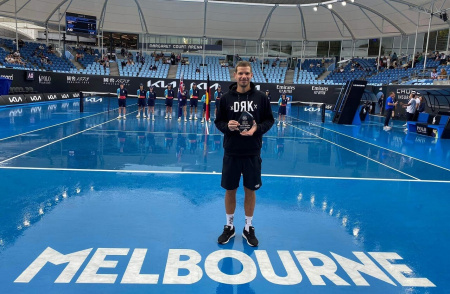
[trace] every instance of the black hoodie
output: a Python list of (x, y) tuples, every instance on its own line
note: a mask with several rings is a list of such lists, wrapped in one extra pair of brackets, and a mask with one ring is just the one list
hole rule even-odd
[[(223, 145), (226, 155), (235, 156), (253, 156), (260, 155), (260, 151), (262, 147), (262, 135), (266, 133), (274, 124), (274, 120), (270, 103), (265, 94), (255, 89), (255, 85), (250, 83), (251, 89), (245, 93), (239, 93), (236, 91), (237, 87), (237, 83), (233, 83), (229, 88), (228, 92), (224, 94), (220, 100), (219, 110), (216, 117), (215, 122), (216, 127), (224, 134), (224, 140)], [(230, 131), (227, 123), (231, 120), (238, 120), (244, 110), (252, 114), (257, 125), (257, 129), (252, 136), (241, 136), (239, 131)]]

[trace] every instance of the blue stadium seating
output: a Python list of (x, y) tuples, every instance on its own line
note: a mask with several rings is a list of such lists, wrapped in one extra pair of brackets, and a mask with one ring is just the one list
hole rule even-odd
[[(177, 70), (176, 77), (178, 80), (182, 74), (185, 79), (200, 80), (206, 80), (209, 74), (210, 80), (215, 81), (231, 81), (230, 77), (229, 68), (221, 66), (221, 62), (224, 62), (225, 56), (205, 56), (205, 62), (206, 66), (202, 66), (203, 62), (202, 56), (198, 55), (190, 55), (186, 54), (181, 57), (183, 58), (187, 58), (189, 64), (183, 65), (180, 63)], [(197, 68), (200, 72), (196, 72)]]

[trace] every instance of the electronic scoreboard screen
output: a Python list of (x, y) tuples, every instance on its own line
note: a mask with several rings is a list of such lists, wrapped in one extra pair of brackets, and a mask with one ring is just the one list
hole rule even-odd
[(89, 36), (93, 36), (93, 37), (97, 35), (97, 24), (95, 16), (91, 16), (72, 13), (66, 12), (66, 30), (67, 34), (78, 35)]

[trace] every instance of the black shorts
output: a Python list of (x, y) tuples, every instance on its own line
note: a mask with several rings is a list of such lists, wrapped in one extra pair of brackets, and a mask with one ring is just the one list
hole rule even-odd
[(138, 98), (138, 106), (141, 107), (145, 107), (146, 105), (146, 99), (144, 98)]
[(154, 107), (155, 105), (155, 99), (151, 99), (149, 98), (147, 102), (147, 105), (150, 107)]
[(203, 104), (203, 111), (207, 112), (206, 111), (206, 105), (208, 104), (204, 103)]
[(224, 189), (229, 190), (236, 190), (239, 186), (240, 179), (241, 173), (243, 176), (243, 183), (245, 188), (256, 191), (262, 186), (261, 173), (261, 165), (262, 161), (259, 155), (257, 156), (249, 156), (241, 157), (224, 155), (223, 159), (223, 163), (221, 185)]
[(195, 99), (191, 98), (190, 101), (190, 107), (198, 107), (198, 99)]
[(121, 107), (126, 107), (126, 99), (118, 99), (118, 106)]
[(286, 106), (280, 106), (278, 112), (278, 114), (282, 115), (286, 115)]
[(179, 107), (183, 107), (187, 105), (187, 100), (182, 100), (184, 99), (180, 100), (179, 101)]
[(409, 121), (413, 121), (414, 119), (414, 113), (411, 113), (407, 112), (406, 115), (406, 120)]
[(165, 104), (166, 106), (171, 107), (173, 106), (173, 99), (167, 99), (166, 97)]

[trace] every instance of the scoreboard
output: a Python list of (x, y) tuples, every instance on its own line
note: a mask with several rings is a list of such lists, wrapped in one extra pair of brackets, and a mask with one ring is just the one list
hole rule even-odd
[(66, 33), (74, 35), (93, 36), (93, 37), (97, 35), (97, 24), (95, 16), (91, 16), (72, 13), (66, 12)]

